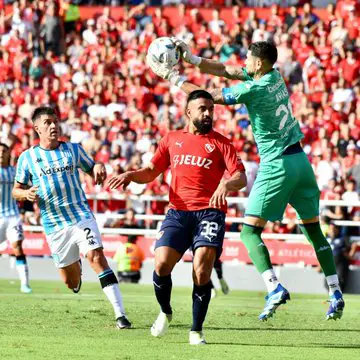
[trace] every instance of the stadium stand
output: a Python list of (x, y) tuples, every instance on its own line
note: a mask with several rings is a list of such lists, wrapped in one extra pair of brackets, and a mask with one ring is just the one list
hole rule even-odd
[[(359, 2), (351, 0), (338, 1), (336, 6), (329, 4), (326, 9), (314, 9), (308, 4), (284, 8), (274, 5), (267, 8), (246, 8), (242, 2), (227, 9), (223, 0), (189, 2), (193, 7), (180, 3), (177, 7), (148, 7), (144, 4), (130, 7), (80, 7), (70, 1), (21, 1), (6, 6), (0, 0), (0, 137), (11, 141), (13, 163), (21, 152), (37, 142), (31, 127), (30, 115), (36, 105), (50, 105), (57, 109), (60, 117), (63, 139), (82, 143), (86, 151), (98, 161), (106, 162), (109, 175), (141, 167), (149, 162), (161, 137), (169, 130), (179, 129), (185, 126), (183, 110), (185, 95), (157, 77), (146, 67), (144, 59), (147, 48), (152, 40), (159, 36), (177, 36), (189, 42), (194, 53), (228, 63), (242, 65), (249, 45), (253, 40), (272, 40), (278, 45), (279, 55), (277, 66), (287, 81), (294, 113), (299, 120), (305, 136), (303, 146), (313, 165), (324, 200), (359, 201), (360, 179), (360, 23)], [(102, 214), (104, 227), (121, 227), (121, 221), (112, 221), (108, 214), (125, 211), (126, 207), (132, 206), (137, 214), (162, 215), (167, 203), (151, 199), (146, 207), (141, 195), (164, 195), (168, 192), (169, 174), (146, 186), (133, 184), (129, 187), (126, 198), (113, 199), (106, 189), (100, 189), (84, 176), (84, 186), (91, 199), (108, 193), (110, 200), (95, 200), (96, 212)], [(248, 188), (233, 196), (246, 197), (256, 176), (259, 157), (251, 134), (246, 106), (216, 107), (216, 129), (232, 139), (247, 168), (249, 181)], [(349, 221), (356, 225), (360, 220), (360, 208), (356, 206), (323, 206), (324, 231), (330, 221)], [(208, 86), (229, 85), (229, 81), (202, 74), (193, 68), (185, 67), (184, 71), (192, 82)], [(268, 224), (268, 231), (284, 234), (297, 234), (294, 210), (287, 208), (285, 224)], [(25, 222), (30, 225), (39, 225), (38, 209), (24, 203), (22, 207)], [(229, 206), (228, 217), (242, 217), (244, 208), (240, 202)], [(152, 217), (139, 220), (141, 226), (155, 229), (158, 222)], [(351, 236), (359, 236), (359, 226), (343, 226), (342, 231)], [(239, 222), (229, 223), (228, 230), (233, 232), (239, 230)]]

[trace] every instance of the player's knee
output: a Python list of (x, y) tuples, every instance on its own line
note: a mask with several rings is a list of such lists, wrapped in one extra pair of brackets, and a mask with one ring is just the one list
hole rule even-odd
[(155, 271), (158, 276), (160, 276), (160, 277), (169, 275), (172, 271), (172, 267), (164, 261), (156, 261), (155, 266)]
[(198, 286), (202, 286), (207, 284), (210, 280), (211, 274), (210, 272), (205, 270), (206, 269), (198, 269), (193, 271), (193, 279), (194, 283)]

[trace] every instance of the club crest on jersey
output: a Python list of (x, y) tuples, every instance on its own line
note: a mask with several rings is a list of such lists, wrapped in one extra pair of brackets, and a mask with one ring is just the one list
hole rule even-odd
[(213, 144), (207, 144), (209, 143), (205, 144), (205, 151), (206, 149), (207, 153), (210, 153), (214, 151), (215, 149), (215, 145)]
[(157, 233), (156, 238), (158, 240), (163, 236), (164, 232), (165, 231), (161, 231)]

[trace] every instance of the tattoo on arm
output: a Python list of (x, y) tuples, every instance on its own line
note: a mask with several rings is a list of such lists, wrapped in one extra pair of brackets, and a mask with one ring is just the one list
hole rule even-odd
[(222, 93), (222, 89), (214, 89), (209, 91), (209, 92), (212, 96), (215, 104), (225, 104), (225, 102)]
[(245, 80), (244, 77), (243, 72), (241, 67), (226, 66), (225, 68), (224, 77), (235, 80), (240, 80), (244, 81)]

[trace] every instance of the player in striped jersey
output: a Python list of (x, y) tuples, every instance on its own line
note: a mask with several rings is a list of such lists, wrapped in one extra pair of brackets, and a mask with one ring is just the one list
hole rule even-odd
[(10, 165), (10, 148), (4, 143), (0, 143), (0, 244), (6, 240), (11, 242), (16, 260), (16, 268), (18, 272), (21, 284), (20, 291), (24, 293), (31, 293), (32, 291), (29, 285), (28, 267), (25, 254), (23, 253), (22, 242), (24, 238), (22, 223), (17, 205), (11, 194), (15, 176), (15, 168)]
[(66, 285), (75, 293), (79, 292), (81, 285), (81, 270), (80, 253), (86, 256), (92, 268), (97, 274), (104, 292), (114, 308), (116, 319), (116, 327), (121, 328), (130, 328), (131, 324), (126, 317), (118, 282), (104, 255), (100, 233), (96, 222), (86, 199), (79, 176), (79, 168), (93, 178), (96, 184), (102, 184), (106, 178), (105, 166), (100, 163), (95, 164), (79, 144), (59, 142), (59, 120), (53, 109), (48, 107), (38, 107), (32, 115), (33, 126), (40, 139), (40, 144), (29, 149), (21, 154), (18, 161), (13, 194), (14, 198), (20, 201), (25, 199), (38, 202), (47, 240), (55, 263)]

